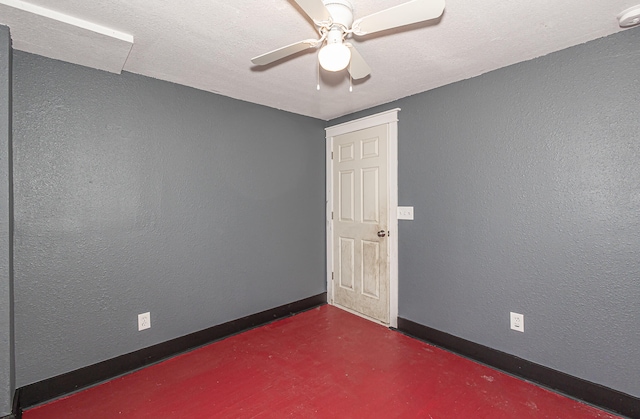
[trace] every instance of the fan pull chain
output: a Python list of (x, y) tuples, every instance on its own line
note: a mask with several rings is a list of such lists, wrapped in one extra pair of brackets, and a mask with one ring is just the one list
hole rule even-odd
[(349, 64), (349, 81), (350, 83), (349, 88), (349, 92), (352, 92), (353, 90), (352, 78), (351, 69), (351, 61)]
[(316, 88), (318, 92), (320, 89), (320, 67), (319, 60), (316, 60), (317, 64), (317, 84)]

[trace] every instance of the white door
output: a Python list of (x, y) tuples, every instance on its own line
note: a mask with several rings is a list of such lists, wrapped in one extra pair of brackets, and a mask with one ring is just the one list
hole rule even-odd
[(389, 203), (387, 146), (388, 142), (387, 125), (380, 125), (333, 137), (333, 233), (333, 290), (334, 304), (347, 308), (384, 323), (389, 323)]

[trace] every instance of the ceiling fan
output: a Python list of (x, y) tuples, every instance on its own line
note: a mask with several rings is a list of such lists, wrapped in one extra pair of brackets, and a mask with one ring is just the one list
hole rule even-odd
[(363, 78), (371, 73), (371, 69), (351, 43), (344, 41), (350, 36), (362, 36), (389, 29), (436, 18), (443, 13), (445, 5), (444, 0), (412, 0), (353, 21), (353, 4), (347, 0), (294, 0), (300, 7), (314, 22), (320, 35), (320, 39), (309, 39), (297, 42), (250, 59), (252, 63), (260, 66), (269, 64), (296, 53), (311, 48), (316, 48), (323, 45), (318, 54), (319, 63), (327, 71), (339, 71), (347, 68), (352, 78), (357, 79)]

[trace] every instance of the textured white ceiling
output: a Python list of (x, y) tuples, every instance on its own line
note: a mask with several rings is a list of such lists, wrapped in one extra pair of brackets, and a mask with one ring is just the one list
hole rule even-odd
[[(351, 40), (374, 71), (370, 78), (354, 83), (353, 92), (349, 92), (348, 72), (320, 72), (321, 91), (316, 90), (318, 71), (315, 50), (264, 68), (255, 68), (250, 61), (252, 57), (300, 40), (317, 37), (314, 27), (292, 0), (193, 0), (189, 1), (109, 0), (30, 0), (30, 4), (133, 36), (133, 46), (107, 40), (89, 31), (62, 30), (51, 24), (33, 24), (33, 18), (21, 13), (9, 13), (6, 5), (25, 4), (16, 0), (0, 0), (0, 22), (10, 26), (15, 48), (54, 58), (115, 72), (122, 70), (173, 82), (296, 113), (326, 120), (441, 86), (620, 31), (616, 18), (621, 11), (636, 4), (640, 0), (484, 0), (447, 0), (444, 14), (439, 20)], [(402, 3), (406, 0), (352, 0), (356, 18)], [(130, 48), (128, 56), (121, 51)]]

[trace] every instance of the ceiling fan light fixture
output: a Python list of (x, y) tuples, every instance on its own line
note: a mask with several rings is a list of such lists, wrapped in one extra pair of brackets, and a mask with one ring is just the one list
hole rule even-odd
[(352, 44), (345, 44), (345, 40), (352, 36), (363, 36), (438, 18), (443, 13), (445, 6), (445, 0), (409, 0), (397, 5), (360, 18), (354, 21), (353, 5), (350, 0), (289, 0), (295, 3), (314, 24), (320, 36), (317, 40), (309, 39), (288, 45), (251, 59), (253, 64), (261, 66), (267, 65), (278, 61), (310, 48), (317, 48), (325, 44), (318, 53), (318, 59), (321, 67), (328, 71), (336, 72), (348, 68), (349, 76), (355, 79), (362, 79), (371, 74), (371, 69), (357, 50)]
[(342, 43), (329, 43), (321, 48), (318, 54), (318, 57), (320, 64), (325, 70), (335, 72), (345, 69), (349, 64), (351, 57), (351, 52), (349, 48)]

